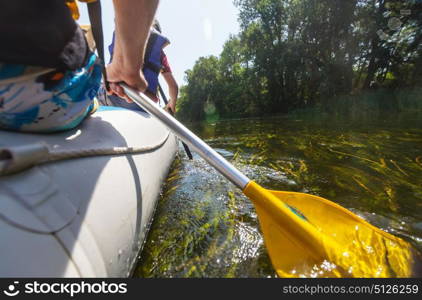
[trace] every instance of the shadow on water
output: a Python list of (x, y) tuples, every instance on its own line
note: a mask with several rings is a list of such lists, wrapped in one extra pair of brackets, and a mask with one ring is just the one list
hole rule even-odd
[[(385, 115), (381, 118), (335, 119), (313, 114), (298, 114), (293, 116), (265, 119), (250, 119), (222, 121), (212, 124), (195, 124), (190, 127), (210, 145), (252, 179), (269, 189), (303, 192), (318, 195), (331, 200), (351, 210), (373, 224), (410, 242), (422, 253), (422, 121), (421, 114)], [(175, 163), (163, 197), (160, 202), (151, 231), (135, 275), (142, 277), (276, 277), (266, 252), (253, 205), (245, 196), (197, 156), (191, 162), (183, 154)]]

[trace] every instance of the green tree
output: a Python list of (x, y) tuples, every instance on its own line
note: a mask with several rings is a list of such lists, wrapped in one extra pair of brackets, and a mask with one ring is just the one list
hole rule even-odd
[(192, 121), (197, 121), (205, 119), (205, 112), (204, 108), (207, 103), (211, 103), (218, 97), (221, 90), (220, 87), (221, 83), (219, 73), (219, 62), (218, 58), (214, 56), (202, 57), (197, 60), (192, 70), (188, 70), (186, 73), (186, 78), (189, 84), (181, 90), (181, 98), (178, 105), (179, 115), (183, 118)]
[(212, 106), (217, 114), (223, 117), (260, 115), (286, 113), (294, 109), (318, 106), (330, 112), (336, 99), (346, 96), (355, 95), (357, 104), (360, 100), (359, 94), (368, 90), (389, 89), (390, 101), (395, 101), (395, 91), (402, 88), (413, 89), (422, 86), (422, 3), (418, 1), (372, 0), (233, 0), (239, 11), (240, 32), (227, 40), (219, 57), (200, 58), (192, 69), (186, 72), (187, 86), (182, 89), (182, 97), (179, 105), (180, 115), (191, 120), (204, 120), (207, 115), (207, 107)]

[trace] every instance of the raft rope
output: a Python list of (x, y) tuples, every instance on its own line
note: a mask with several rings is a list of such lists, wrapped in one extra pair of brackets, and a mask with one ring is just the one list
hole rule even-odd
[(170, 136), (170, 132), (167, 132), (167, 135), (155, 145), (150, 145), (142, 147), (123, 147), (99, 148), (76, 150), (67, 150), (59, 151), (51, 150), (48, 144), (44, 143), (40, 143), (4, 148), (0, 148), (0, 176), (9, 175), (23, 171), (31, 167), (42, 164), (57, 161), (80, 158), (99, 156), (126, 155), (129, 154), (139, 154), (153, 151), (163, 146)]

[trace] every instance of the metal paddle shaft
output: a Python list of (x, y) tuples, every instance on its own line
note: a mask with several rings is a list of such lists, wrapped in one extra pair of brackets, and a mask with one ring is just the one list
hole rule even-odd
[(243, 174), (230, 163), (209, 146), (173, 117), (162, 109), (152, 101), (142, 94), (134, 90), (122, 82), (120, 85), (122, 86), (126, 94), (137, 104), (164, 123), (171, 131), (192, 148), (205, 160), (209, 163), (240, 189), (243, 190), (250, 181), (250, 179)]

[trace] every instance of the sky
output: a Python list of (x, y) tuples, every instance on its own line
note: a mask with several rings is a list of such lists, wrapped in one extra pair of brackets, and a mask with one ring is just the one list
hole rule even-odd
[[(232, 0), (161, 0), (156, 15), (162, 27), (163, 34), (170, 39), (171, 44), (164, 49), (167, 56), (174, 75), (179, 85), (187, 84), (184, 80), (186, 70), (191, 69), (198, 58), (202, 56), (215, 55), (219, 55), (223, 48), (224, 42), (229, 38), (230, 34), (235, 34), (239, 32), (239, 25), (237, 19), (238, 9), (233, 5)], [(105, 48), (110, 44), (114, 25), (114, 16), (112, 0), (101, 1), (102, 7), (102, 13)], [(89, 24), (89, 19), (86, 10), (86, 5), (80, 2), (81, 17), (78, 22), (81, 24)], [(106, 54), (106, 61), (108, 62), (109, 54), (107, 49)]]

